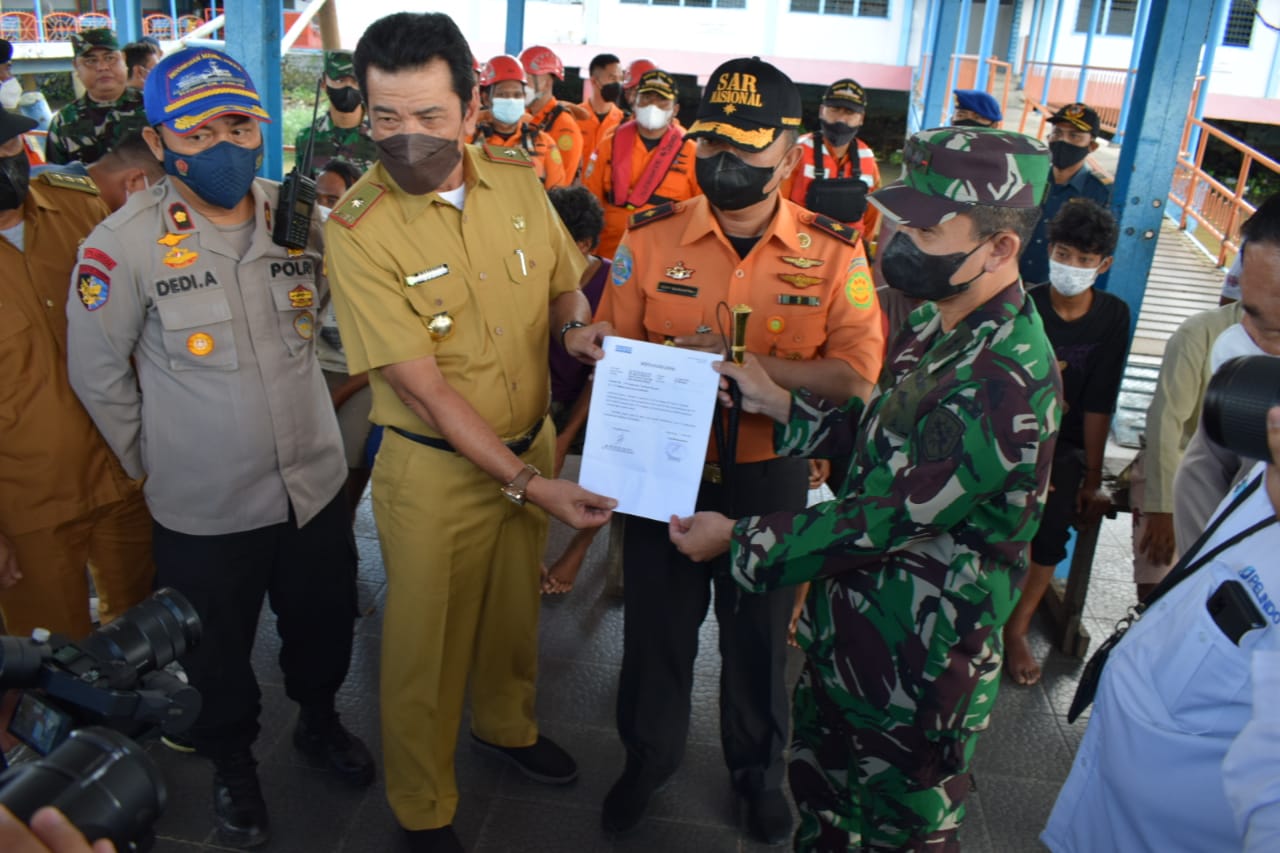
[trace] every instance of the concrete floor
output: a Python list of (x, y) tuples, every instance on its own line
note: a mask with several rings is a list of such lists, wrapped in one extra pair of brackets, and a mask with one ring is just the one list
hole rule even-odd
[[(604, 533), (593, 546), (576, 589), (565, 599), (544, 604), (540, 636), (541, 665), (538, 710), (543, 730), (575, 754), (582, 775), (574, 785), (562, 788), (540, 786), (463, 745), (457, 753), (457, 773), (462, 796), (455, 827), (467, 848), (478, 853), (504, 851), (576, 853), (591, 851), (696, 851), (700, 853), (764, 850), (737, 827), (718, 741), (717, 706), (718, 660), (713, 619), (704, 627), (687, 758), (674, 783), (654, 798), (649, 817), (634, 834), (616, 843), (604, 837), (599, 824), (601, 800), (623, 766), (623, 752), (613, 725), (614, 695), (620, 662), (623, 613), (620, 604), (603, 593)], [(1084, 720), (1070, 726), (1064, 719), (1082, 664), (1052, 651), (1040, 623), (1033, 638), (1034, 648), (1046, 656), (1045, 679), (1027, 689), (1004, 681), (989, 730), (980, 741), (973, 771), (977, 782), (961, 837), (965, 851), (1029, 851), (1043, 849), (1037, 840), (1083, 733)], [(263, 690), (262, 734), (257, 745), (261, 776), (274, 825), (270, 853), (368, 853), (400, 850), (400, 835), (386, 801), (381, 779), (367, 790), (353, 791), (300, 759), (289, 741), (296, 710), (283, 692), (273, 620), (267, 612), (262, 620), (255, 660)], [(209, 767), (201, 760), (172, 753), (156, 743), (149, 746), (169, 782), (169, 804), (158, 826), (157, 853), (186, 853), (221, 849), (213, 840)], [(1103, 524), (1089, 596), (1087, 625), (1097, 644), (1132, 601), (1128, 516)], [(377, 702), (380, 618), (378, 611), (359, 620), (350, 675), (339, 697), (345, 723), (380, 754)], [(386, 581), (367, 498), (357, 519), (362, 602), (382, 608)], [(553, 530), (551, 553), (567, 540), (566, 529)]]

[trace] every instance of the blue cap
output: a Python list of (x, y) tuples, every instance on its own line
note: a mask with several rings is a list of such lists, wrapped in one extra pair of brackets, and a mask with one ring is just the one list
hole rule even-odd
[(144, 98), (147, 121), (153, 126), (162, 124), (179, 135), (187, 135), (219, 116), (230, 114), (244, 115), (263, 121), (272, 120), (262, 105), (253, 83), (243, 66), (229, 55), (212, 48), (199, 47), (183, 49), (162, 59), (147, 76), (144, 88)]
[(970, 111), (989, 121), (1002, 121), (1002, 111), (998, 101), (986, 91), (978, 90), (959, 89), (954, 91), (958, 108)]

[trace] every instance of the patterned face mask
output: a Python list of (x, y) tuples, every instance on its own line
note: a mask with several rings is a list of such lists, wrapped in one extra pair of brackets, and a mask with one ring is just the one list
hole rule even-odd
[(261, 144), (252, 149), (237, 145), (229, 141), (223, 141), (197, 154), (178, 154), (166, 147), (164, 154), (164, 167), (167, 174), (177, 177), (202, 199), (212, 205), (226, 209), (234, 208), (249, 192), (258, 169), (262, 163), (263, 148)]

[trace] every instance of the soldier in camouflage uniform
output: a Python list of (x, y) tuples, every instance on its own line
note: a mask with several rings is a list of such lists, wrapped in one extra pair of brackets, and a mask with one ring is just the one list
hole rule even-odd
[(378, 158), (377, 148), (371, 137), (355, 76), (351, 51), (325, 51), (324, 78), (329, 109), (318, 117), (312, 126), (301, 129), (295, 138), (295, 156), (300, 160), (308, 140), (314, 135), (315, 145), (312, 164), (316, 174), (332, 159), (343, 159), (353, 164), (363, 175)]
[(921, 303), (891, 347), (878, 388), (867, 401), (853, 399), (840, 407), (774, 386), (756, 363), (717, 368), (740, 382), (746, 411), (762, 411), (783, 425), (775, 434), (778, 452), (826, 458), (853, 450), (850, 474), (837, 499), (806, 510), (731, 520), (708, 512), (671, 522), (672, 540), (687, 555), (702, 560), (728, 549), (731, 575), (742, 587), (757, 592), (813, 580), (798, 634), (807, 662), (795, 695), (790, 784), (802, 817), (796, 850), (897, 849), (955, 850), (977, 732), (987, 727), (1000, 676), (1000, 628), (1011, 613), (1025, 575), (1027, 545), (1038, 528), (1060, 414), (1061, 379), (1041, 321), (1019, 282), (1017, 256), (1034, 225), (1050, 165), (1041, 142), (1006, 131), (951, 128), (920, 132), (907, 141), (903, 181), (871, 196), (901, 226), (881, 259), (886, 282)]
[(86, 91), (84, 95), (63, 107), (50, 121), (46, 146), (46, 161), (59, 165), (77, 161), (88, 164), (96, 161), (129, 134), (139, 132), (146, 124), (142, 92), (126, 86), (127, 71), (116, 34), (105, 28), (84, 30), (72, 36), (73, 67)]

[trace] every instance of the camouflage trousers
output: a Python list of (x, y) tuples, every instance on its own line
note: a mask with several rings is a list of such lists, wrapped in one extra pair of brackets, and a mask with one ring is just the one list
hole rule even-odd
[(888, 712), (880, 721), (849, 713), (849, 705), (829, 694), (811, 663), (806, 663), (794, 697), (794, 732), (788, 779), (801, 819), (794, 850), (824, 853), (871, 850), (942, 851), (959, 851), (957, 832), (965, 813), (964, 800), (973, 785), (968, 769), (976, 742), (976, 734), (950, 740), (944, 750), (914, 725), (897, 723)]

